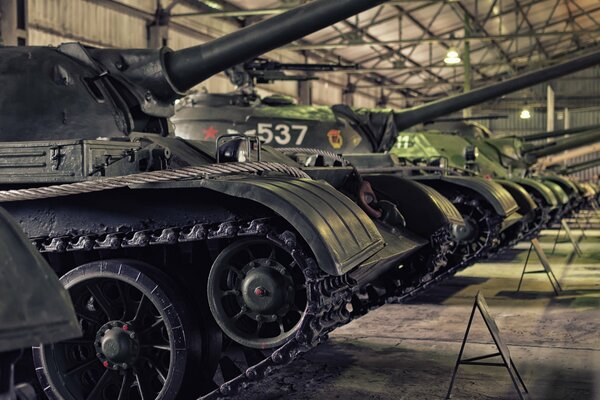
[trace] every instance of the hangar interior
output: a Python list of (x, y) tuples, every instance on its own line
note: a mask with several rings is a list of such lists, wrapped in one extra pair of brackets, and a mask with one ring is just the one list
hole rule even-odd
[[(222, 134), (242, 134), (247, 122), (259, 121), (252, 132), (268, 145), (282, 145), (282, 154), (303, 153), (316, 142), (324, 147), (294, 159), (293, 177), (321, 179), (350, 199), (381, 234), (388, 249), (397, 250), (392, 239), (405, 232), (417, 257), (403, 259), (399, 269), (430, 263), (422, 249), (438, 250), (432, 233), (423, 229), (428, 212), (417, 196), (404, 200), (401, 183), (379, 183), (375, 175), (398, 171), (403, 175), (447, 176), (443, 170), (455, 168), (451, 174), (495, 180), (515, 205), (511, 212), (505, 200), (485, 202), (460, 195), (477, 189), (464, 182), (459, 189), (417, 178), (418, 185), (437, 190), (456, 212), (475, 240), (460, 236), (460, 226), (440, 259), (458, 268), (446, 274), (434, 262), (432, 284), (424, 279), (387, 298), (381, 282), (356, 288), (347, 313), (372, 311), (331, 332), (321, 329), (321, 344), (277, 372), (235, 394), (228, 393), (227, 378), (250, 373), (250, 363), (225, 369), (236, 357), (223, 358), (214, 367), (220, 380), (206, 398), (259, 399), (445, 399), (475, 295), (483, 292), (531, 396), (537, 399), (600, 399), (600, 71), (599, 61), (544, 79), (547, 69), (600, 53), (600, 6), (597, 0), (390, 0), (236, 64), (241, 66), (194, 83), (184, 97), (175, 100), (174, 131), (191, 118), (178, 112), (202, 107), (210, 96), (237, 93), (239, 100), (215, 100), (203, 115), (208, 125), (196, 125), (197, 136), (179, 135), (185, 139), (213, 140)], [(74, 42), (97, 49), (157, 49), (165, 46), (175, 52), (208, 43), (314, 2), (299, 0), (0, 0), (0, 47), (51, 46)], [(66, 227), (62, 235), (31, 234), (44, 224), (42, 206), (29, 210), (14, 206), (9, 190), (77, 182), (68, 178), (21, 180), (23, 168), (38, 168), (34, 161), (13, 168), (14, 152), (23, 147), (3, 138), (0, 153), (0, 199), (54, 269), (66, 272), (65, 266), (106, 258), (101, 244), (111, 238), (110, 224), (98, 219), (104, 230), (90, 246), (98, 255), (75, 255), (68, 262), (62, 252), (77, 253), (87, 227)], [(122, 386), (134, 387), (131, 397), (122, 391), (67, 390), (71, 399), (192, 399), (209, 392), (146, 394), (142, 378), (129, 382), (127, 361), (116, 362), (105, 353), (103, 337), (129, 330), (126, 322), (110, 322), (94, 343), (101, 364), (122, 374)], [(460, 399), (518, 399), (506, 369), (461, 365), (452, 398)], [(153, 200), (135, 210), (130, 204), (117, 213), (143, 214), (146, 230), (118, 237), (119, 257), (131, 256), (126, 247), (140, 247), (173, 233), (181, 244), (184, 230), (160, 226), (162, 237), (152, 225), (159, 211)], [(452, 107), (452, 98), (542, 71), (538, 81), (463, 107)], [(345, 244), (334, 234), (338, 227), (356, 241), (356, 226), (339, 214), (328, 235), (295, 229), (321, 261), (312, 241), (318, 235), (341, 244), (333, 256), (346, 256)], [(495, 350), (482, 320), (476, 318), (465, 353), (473, 356)], [(326, 167), (351, 168), (372, 186), (356, 195), (345, 185), (350, 178), (330, 178), (335, 173), (315, 170)], [(427, 111), (402, 126), (402, 110), (415, 110), (447, 99), (449, 109), (427, 118)], [(537, 237), (554, 274), (524, 275), (543, 261), (530, 246)], [(25, 141), (34, 128), (1, 127), (10, 115), (0, 109), (0, 132)], [(375, 149), (365, 150), (366, 139), (345, 138), (340, 123), (361, 133), (364, 120), (373, 124), (366, 135)], [(15, 99), (5, 94), (18, 92), (0, 88), (0, 108), (11, 110), (13, 100), (27, 106), (32, 98)], [(121, 173), (109, 170), (118, 153), (107, 149), (101, 179), (110, 179)], [(68, 211), (53, 209), (49, 232), (60, 232), (60, 217), (71, 222)], [(51, 147), (52, 171), (63, 169), (61, 145)], [(51, 400), (56, 393), (50, 374), (40, 382)], [(105, 383), (90, 373), (80, 386), (101, 387)], [(357, 114), (347, 119), (330, 110), (340, 104)], [(97, 205), (104, 197), (86, 198), (90, 209), (113, 210)], [(243, 188), (217, 189), (229, 196), (243, 197)], [(467, 126), (478, 133), (462, 142), (461, 129)], [(44, 113), (38, 105), (22, 117), (33, 119)], [(187, 195), (182, 214), (193, 201), (204, 201), (201, 196)], [(166, 155), (157, 169), (176, 169)], [(226, 228), (204, 227), (206, 239)], [(85, 210), (69, 197), (62, 207)], [(264, 298), (270, 291), (258, 285), (252, 293)], [(311, 135), (320, 120), (333, 124)], [(36, 92), (36, 80), (27, 81), (29, 97)], [(476, 223), (478, 218), (492, 220), (486, 227), (494, 236)], [(259, 104), (265, 108), (256, 114), (242, 110)], [(267, 162), (284, 162), (269, 149)], [(245, 344), (237, 333), (222, 340)], [(0, 74), (18, 73), (4, 67), (0, 52)], [(158, 371), (161, 388), (172, 382)], [(154, 164), (128, 173), (153, 172)], [(464, 242), (467, 249), (458, 263), (455, 258)], [(278, 283), (272, 271), (259, 278)], [(262, 207), (269, 199), (249, 196)], [(222, 202), (228, 213), (236, 207), (227, 200)], [(376, 265), (374, 252), (362, 261)], [(216, 162), (231, 154), (217, 150)], [(183, 249), (191, 261), (198, 250)], [(152, 255), (166, 260), (174, 251)], [(187, 369), (201, 376), (202, 365)], [(483, 156), (497, 164), (479, 164)], [(163, 192), (156, 201), (170, 203)], [(305, 146), (305, 135), (317, 138)], [(89, 173), (92, 178), (99, 170), (95, 164)], [(102, 131), (84, 138), (105, 137)], [(355, 143), (356, 156), (346, 148)], [(147, 90), (149, 104), (156, 93)], [(254, 352), (263, 342), (251, 342)], [(166, 120), (171, 115), (150, 113)], [(365, 194), (377, 200), (364, 203)], [(274, 206), (271, 213), (286, 216)], [(562, 290), (553, 293), (557, 280)], [(292, 211), (304, 215), (300, 206)]]

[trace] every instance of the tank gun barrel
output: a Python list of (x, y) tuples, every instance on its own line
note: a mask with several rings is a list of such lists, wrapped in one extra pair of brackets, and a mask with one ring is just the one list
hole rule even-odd
[(376, 6), (386, 2), (386, 0), (316, 0), (309, 3), (232, 33), (207, 43), (173, 52), (166, 53), (164, 59), (164, 67), (170, 81), (179, 92), (183, 92), (210, 77), (229, 68), (301, 38), (307, 35)]
[(593, 168), (599, 166), (600, 166), (600, 159), (595, 159), (597, 160), (592, 160), (579, 163), (567, 166), (557, 171), (561, 174), (572, 174), (583, 171), (587, 169)]
[(522, 151), (523, 155), (529, 158), (534, 159), (559, 153), (568, 150), (594, 143), (600, 141), (600, 132), (595, 132), (584, 135), (579, 135), (575, 137), (559, 140), (546, 144), (529, 148)]
[(550, 132), (541, 132), (522, 136), (518, 137), (525, 142), (530, 142), (540, 140), (559, 137), (576, 134), (580, 134), (591, 133), (594, 131), (600, 131), (600, 125), (592, 125), (590, 126), (586, 126), (568, 129), (558, 130)]
[(513, 92), (581, 70), (600, 64), (600, 52), (595, 52), (571, 60), (512, 78), (476, 89), (469, 92), (434, 101), (423, 105), (400, 111), (395, 114), (395, 122), (399, 131), (407, 129), (415, 125), (476, 105)]

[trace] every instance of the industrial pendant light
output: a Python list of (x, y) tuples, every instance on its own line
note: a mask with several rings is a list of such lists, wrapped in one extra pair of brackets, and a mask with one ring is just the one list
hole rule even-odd
[(520, 117), (522, 119), (530, 119), (531, 117), (531, 111), (526, 106), (521, 110)]
[(445, 59), (444, 57), (444, 62), (448, 65), (455, 65), (461, 63), (460, 53), (456, 47), (451, 46), (448, 50)]

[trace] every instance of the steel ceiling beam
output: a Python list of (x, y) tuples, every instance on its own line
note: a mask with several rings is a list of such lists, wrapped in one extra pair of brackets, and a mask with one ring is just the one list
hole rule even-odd
[[(501, 11), (497, 14), (496, 14), (491, 18), (486, 18), (485, 22), (492, 19), (499, 18), (505, 15), (515, 12), (516, 8), (512, 7)], [(398, 18), (397, 14), (389, 17), (383, 18), (376, 23), (369, 26), (369, 29), (383, 24), (389, 22)], [(416, 7), (412, 9), (405, 9), (405, 13), (410, 14), (431, 6), (432, 5), (426, 3)], [(523, 4), (523, 6), (532, 6), (543, 2), (547, 0), (532, 0), (528, 2)], [(325, 43), (335, 42), (337, 40), (342, 40), (344, 36), (343, 35), (339, 35), (334, 37), (326, 39)], [(461, 31), (462, 27), (449, 31), (448, 33)], [(493, 10), (490, 8), (490, 12)]]
[[(544, 25), (544, 29), (565, 23), (568, 21), (569, 17), (568, 17), (551, 22), (549, 21)], [(490, 46), (481, 46), (479, 47), (471, 49), (471, 53), (474, 54), (480, 51), (488, 51)], [(555, 44), (555, 47), (561, 45), (563, 42), (564, 36), (558, 36), (558, 39)], [(588, 13), (594, 13), (600, 11), (600, 6), (587, 10)], [(410, 76), (410, 70), (408, 73), (404, 73), (400, 75), (394, 76), (395, 79), (399, 79), (406, 76)], [(521, 52), (516, 54), (512, 54), (516, 57), (520, 57), (525, 52)], [(583, 13), (579, 13), (573, 17), (577, 18), (583, 16)], [(597, 32), (594, 30), (586, 30), (591, 33)], [(363, 60), (360, 62), (368, 62)], [(447, 31), (445, 34), (449, 34)]]
[(471, 41), (488, 42), (502, 40), (510, 40), (516, 38), (554, 37), (600, 33), (600, 29), (594, 30), (569, 31), (563, 32), (538, 32), (532, 31), (524, 33), (482, 36), (483, 35), (473, 35), (466, 37), (451, 37), (450, 35), (444, 36), (432, 37), (421, 39), (408, 39), (380, 41), (337, 43), (305, 44), (296, 44), (282, 47), (289, 50), (321, 50), (326, 49), (330, 50), (354, 47), (387, 46), (410, 43), (439, 43), (456, 42), (460, 43), (467, 40)]

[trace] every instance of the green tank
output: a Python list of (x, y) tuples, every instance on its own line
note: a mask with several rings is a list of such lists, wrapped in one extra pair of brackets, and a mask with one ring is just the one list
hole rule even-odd
[[(568, 179), (551, 174), (537, 174), (532, 168), (540, 158), (600, 141), (600, 134), (597, 127), (586, 127), (548, 133), (540, 133), (523, 136), (494, 137), (486, 127), (474, 122), (461, 122), (451, 124), (443, 123), (431, 125), (429, 131), (419, 132), (404, 132), (400, 134), (398, 142), (392, 152), (402, 157), (416, 159), (423, 152), (429, 156), (444, 157), (453, 165), (474, 170), (481, 174), (493, 178), (501, 177), (513, 179), (519, 178), (519, 185), (528, 182), (527, 189), (536, 197), (536, 201), (545, 208), (549, 207), (554, 221), (566, 214), (584, 206), (589, 199), (584, 191), (578, 190)], [(529, 180), (533, 178), (546, 184), (551, 180), (556, 184), (549, 186), (556, 196), (559, 207), (552, 206), (553, 201)], [(466, 148), (477, 148), (477, 158), (470, 161), (466, 159)]]
[[(432, 160), (431, 169), (425, 173), (413, 163), (385, 154), (370, 154), (389, 151), (396, 144), (399, 131), (423, 122), (502, 95), (597, 64), (600, 60), (600, 54), (596, 53), (467, 93), (403, 111), (383, 110), (354, 110), (346, 106), (320, 107), (295, 105), (279, 97), (260, 99), (244, 90), (231, 94), (198, 94), (190, 97), (178, 110), (173, 120), (178, 135), (184, 138), (211, 141), (223, 134), (236, 133), (259, 137), (265, 144), (283, 149), (300, 160), (306, 160), (307, 147), (344, 154), (344, 158), (352, 164), (371, 185), (376, 195), (397, 201), (402, 193), (385, 193), (389, 186), (382, 176), (398, 176), (416, 181), (433, 189), (452, 201), (466, 219), (468, 228), (456, 231), (454, 237), (457, 250), (452, 257), (451, 263), (471, 262), (540, 229), (547, 219), (548, 206), (541, 211), (535, 201), (525, 190), (507, 182), (494, 182), (480, 178), (444, 175), (436, 165), (444, 160)], [(457, 151), (462, 154), (464, 146)]]

